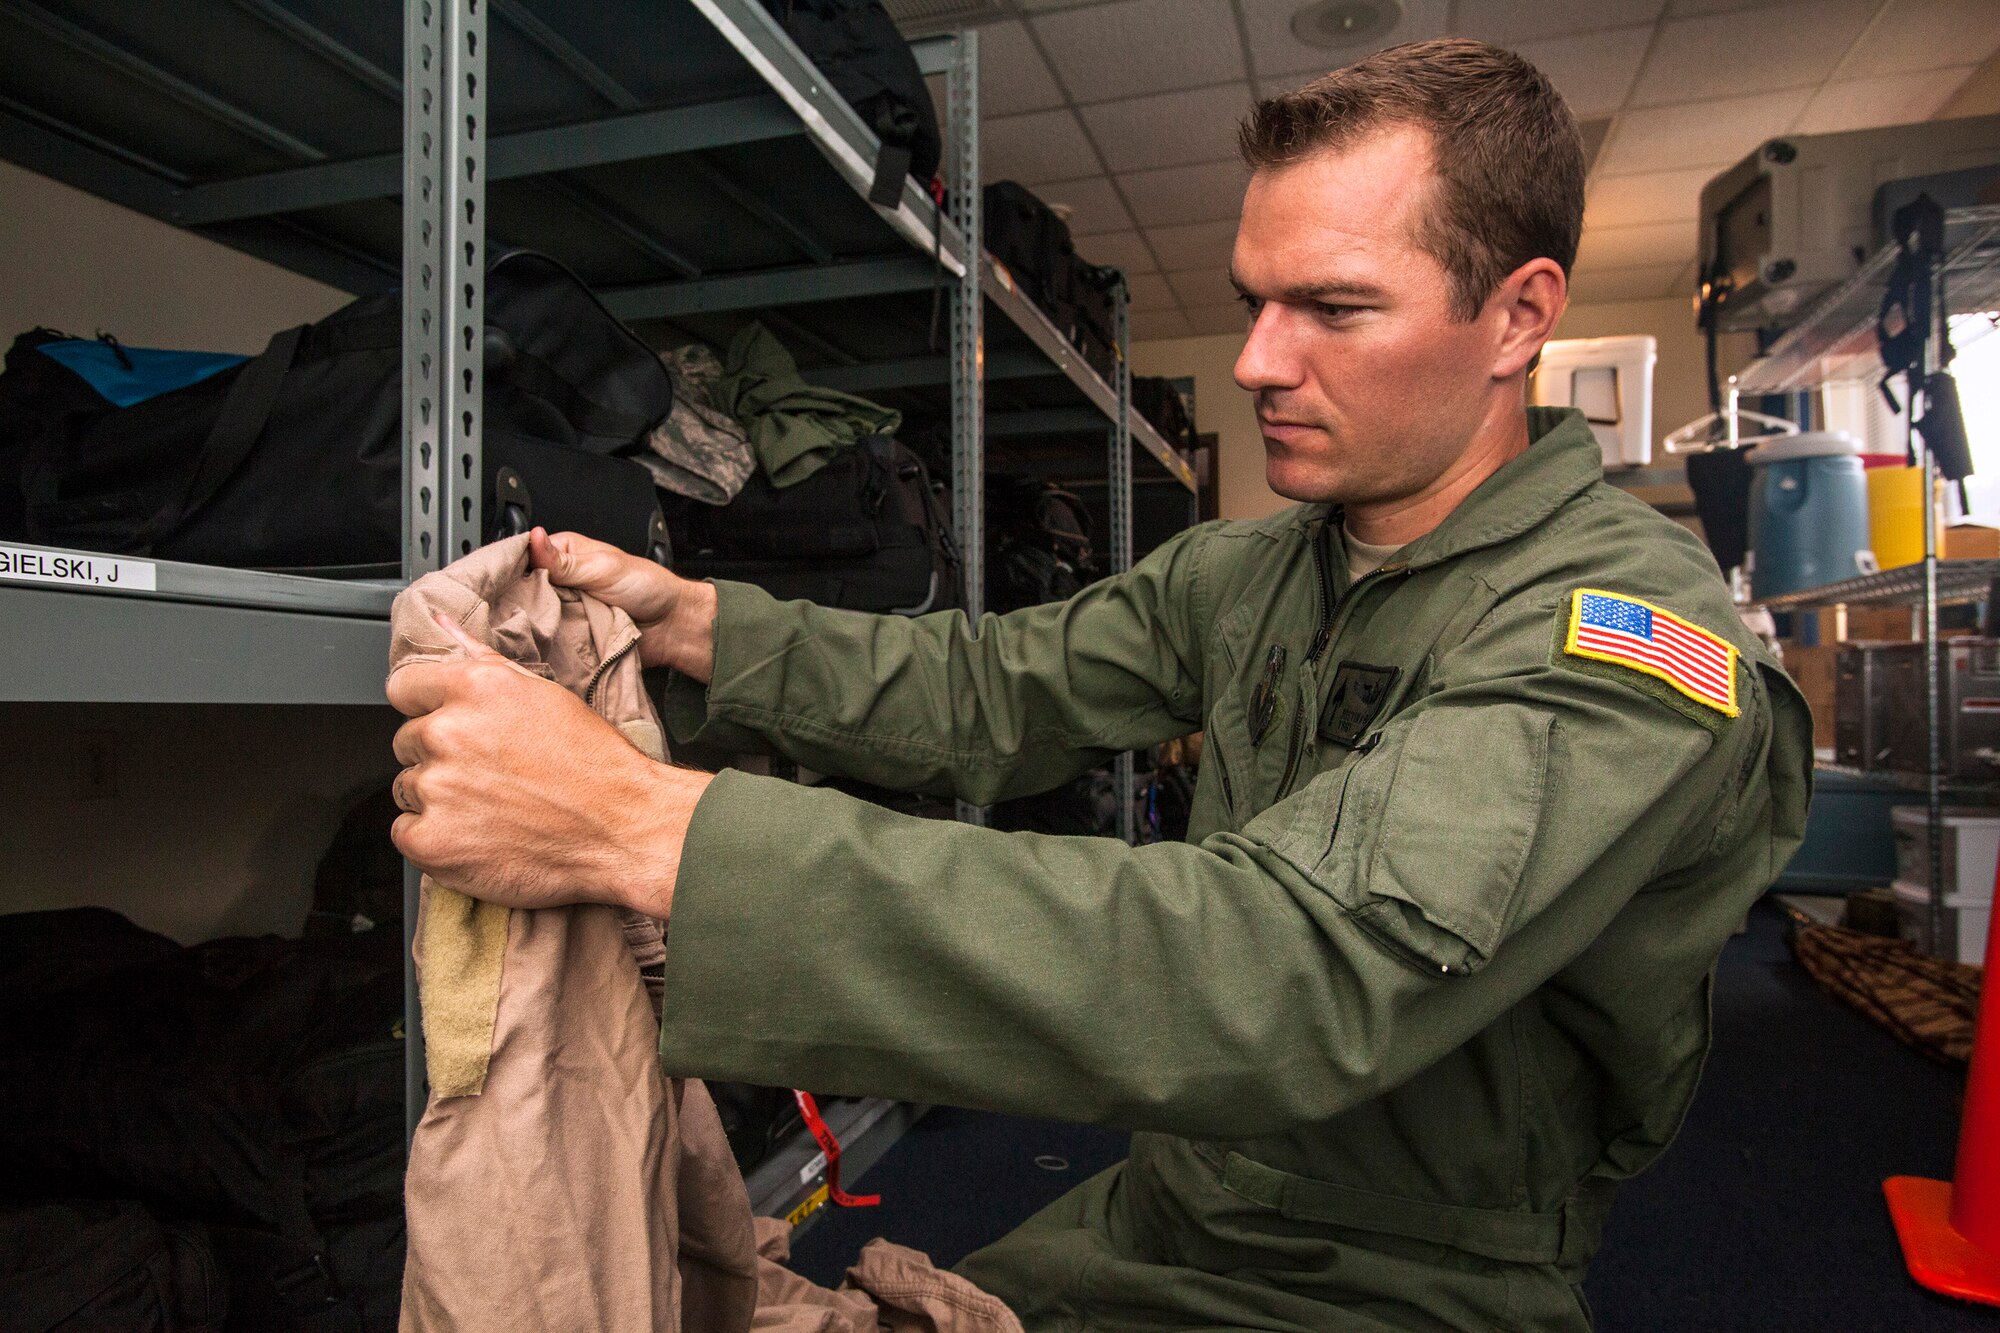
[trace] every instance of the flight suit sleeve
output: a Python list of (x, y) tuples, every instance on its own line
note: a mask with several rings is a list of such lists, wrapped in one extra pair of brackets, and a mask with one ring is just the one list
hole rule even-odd
[(718, 777), (695, 811), (672, 913), (661, 1051), (670, 1072), (992, 1109), (1200, 1137), (1242, 1138), (1324, 1119), (1402, 1082), (1492, 1023), (1583, 950), (1641, 887), (1702, 859), (1733, 827), (1768, 741), (1768, 705), (1757, 672), (1742, 668), (1742, 715), (1707, 719), (1607, 670), (1574, 670), (1559, 651), (1559, 600), (1498, 607), (1464, 643), (1438, 660), (1423, 698), (1400, 712), (1368, 746), (1234, 832), (1191, 846), (1012, 834), (903, 816), (837, 795), (735, 773)]
[(911, 619), (779, 602), (753, 586), (719, 581), (713, 677), (706, 688), (682, 676), (667, 685), (662, 716), (675, 743), (754, 751), (773, 750), (811, 768), (887, 787), (953, 796), (980, 804), (1048, 789), (1121, 753), (1182, 735), (1199, 726), (1202, 597), (1199, 557), (1208, 532), (1200, 528), (1178, 535), (1125, 574), (1094, 583), (1071, 600), (983, 618), (974, 626), (956, 609)]

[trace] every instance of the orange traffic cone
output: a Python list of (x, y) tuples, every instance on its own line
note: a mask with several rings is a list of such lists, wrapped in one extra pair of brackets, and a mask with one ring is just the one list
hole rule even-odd
[[(1953, 1181), (1901, 1176), (1885, 1180), (1883, 1188), (1908, 1269), (1917, 1282), (1937, 1293), (2000, 1306), (2000, 985), (1994, 984), (1995, 964), (2000, 961), (2000, 929), (1988, 929), (1981, 993)], [(2000, 866), (1996, 866), (1996, 902), (2000, 902)]]

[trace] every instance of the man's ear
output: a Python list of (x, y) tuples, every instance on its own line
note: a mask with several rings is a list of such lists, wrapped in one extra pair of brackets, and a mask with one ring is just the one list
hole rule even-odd
[(1567, 306), (1567, 280), (1560, 266), (1550, 259), (1536, 258), (1522, 265), (1505, 279), (1490, 298), (1504, 316), (1492, 371), (1494, 379), (1507, 379), (1526, 374), (1538, 358), (1543, 344), (1549, 339)]

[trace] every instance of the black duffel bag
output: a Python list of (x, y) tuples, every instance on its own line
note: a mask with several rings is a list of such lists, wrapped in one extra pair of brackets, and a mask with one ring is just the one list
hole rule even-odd
[(872, 199), (891, 209), (901, 200), (903, 177), (910, 176), (927, 186), (938, 171), (942, 156), (942, 139), (935, 105), (911, 48), (880, 0), (764, 0), (765, 6), (837, 92), (876, 135), (881, 144)]
[(959, 555), (946, 506), (919, 457), (893, 438), (875, 435), (841, 451), (815, 473), (793, 485), (778, 489), (759, 470), (729, 505), (717, 507), (666, 496), (677, 571), (691, 578), (717, 577), (752, 583), (779, 597), (862, 611), (916, 614), (961, 605)]
[(228, 1293), (203, 1227), (192, 1223), (162, 1223), (137, 1201), (115, 1199), (62, 1199), (0, 1204), (0, 1309), (11, 1333), (221, 1333), (229, 1310)]
[[(0, 459), (19, 469), (14, 497), (0, 500), (0, 538), (240, 567), (390, 573), (400, 568), (403, 494), (400, 297), (393, 291), (359, 299), (317, 323), (279, 332), (261, 355), (150, 397), (101, 387), (75, 370), (77, 342), (40, 328), (17, 338), (0, 379)], [(546, 256), (518, 250), (496, 259), (487, 278), (483, 409), (484, 537), (488, 540), (539, 525), (585, 532), (636, 554), (665, 558), (664, 533), (649, 472), (627, 456), (672, 406), (671, 381), (653, 351), (602, 307), (577, 277)], [(120, 359), (178, 355), (124, 351), (110, 345)]]
[(1003, 180), (987, 184), (982, 191), (982, 218), (985, 248), (1006, 268), (1018, 287), (1067, 335), (1078, 317), (1075, 249), (1067, 223), (1029, 189), (1015, 182)]

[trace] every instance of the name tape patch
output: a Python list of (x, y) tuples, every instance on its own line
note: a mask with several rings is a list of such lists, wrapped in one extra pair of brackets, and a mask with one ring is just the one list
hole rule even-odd
[(1625, 667), (1660, 679), (1687, 697), (1732, 718), (1740, 715), (1736, 681), (1737, 648), (1723, 639), (1667, 611), (1642, 600), (1593, 589), (1576, 589), (1564, 648), (1568, 654)]
[(68, 554), (0, 545), (0, 580), (40, 583), (118, 591), (156, 591), (156, 568), (153, 562), (113, 558), (108, 556)]

